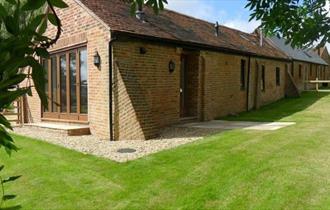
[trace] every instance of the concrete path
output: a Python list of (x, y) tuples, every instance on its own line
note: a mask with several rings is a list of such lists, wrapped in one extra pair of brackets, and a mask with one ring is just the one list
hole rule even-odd
[(226, 130), (237, 129), (256, 130), (271, 131), (280, 129), (295, 124), (295, 122), (258, 122), (238, 121), (230, 121), (218, 120), (215, 120), (206, 122), (189, 123), (181, 125), (178, 125), (178, 127), (196, 128), (215, 129), (222, 129)]

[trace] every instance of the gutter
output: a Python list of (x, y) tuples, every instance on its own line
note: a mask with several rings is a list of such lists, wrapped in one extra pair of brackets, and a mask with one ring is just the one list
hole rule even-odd
[(109, 118), (110, 136), (110, 141), (114, 141), (113, 128), (113, 90), (113, 52), (112, 54), (113, 47), (113, 43), (118, 39), (114, 36), (111, 35), (113, 35), (110, 31), (111, 36), (111, 40), (109, 42), (109, 49), (108, 47), (109, 53)]
[(302, 62), (312, 64), (320, 65), (325, 66), (330, 66), (327, 64), (325, 64), (313, 62), (309, 61), (303, 60), (293, 58), (290, 60), (298, 62)]
[(246, 101), (247, 99), (246, 104), (246, 111), (249, 111), (249, 98), (250, 82), (250, 78), (251, 64), (250, 66), (251, 62), (251, 56), (249, 56), (248, 61), (248, 68), (247, 83), (247, 92)]

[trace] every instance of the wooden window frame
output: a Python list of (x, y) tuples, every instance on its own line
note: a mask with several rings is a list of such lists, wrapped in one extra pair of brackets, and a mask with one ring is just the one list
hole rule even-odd
[(246, 61), (245, 59), (241, 59), (240, 68), (240, 88), (241, 90), (245, 90), (246, 86)]
[(262, 65), (261, 68), (261, 91), (264, 92), (265, 92), (266, 86), (265, 72), (266, 70), (265, 65)]
[(281, 84), (281, 74), (280, 76), (281, 72), (279, 67), (276, 67), (275, 70), (276, 86), (280, 86)]

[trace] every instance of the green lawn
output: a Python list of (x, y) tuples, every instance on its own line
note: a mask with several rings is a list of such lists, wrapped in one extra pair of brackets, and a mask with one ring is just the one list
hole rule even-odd
[(245, 113), (236, 119), (267, 121), (273, 120), (290, 121), (296, 121), (298, 124), (276, 131), (252, 131), (240, 130), (228, 131), (172, 150), (166, 151), (124, 164), (120, 164), (107, 160), (83, 154), (45, 143), (22, 137), (15, 137), (17, 143), (22, 149), (9, 158), (1, 152), (0, 159), (7, 166), (5, 171), (7, 175), (22, 175), (21, 179), (7, 187), (8, 191), (19, 196), (7, 206), (19, 204), (25, 209), (163, 209), (330, 209), (330, 95), (324, 94), (308, 93), (297, 99), (288, 99), (266, 107), (257, 112)]

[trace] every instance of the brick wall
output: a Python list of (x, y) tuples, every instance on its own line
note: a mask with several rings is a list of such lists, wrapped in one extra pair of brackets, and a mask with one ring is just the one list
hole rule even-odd
[[(307, 79), (309, 75), (309, 64), (304, 62), (293, 61), (293, 70), (291, 65), (289, 71), (293, 78), (295, 83), (300, 91), (302, 91), (305, 89), (305, 85), (304, 83), (305, 79)], [(292, 74), (293, 71), (293, 76)]]
[[(79, 44), (85, 44), (87, 48), (88, 58), (88, 103), (89, 109), (88, 118), (92, 134), (105, 139), (109, 139), (109, 92), (108, 83), (109, 79), (108, 52), (108, 43), (110, 39), (110, 34), (109, 29), (90, 13), (83, 9), (81, 5), (74, 0), (64, 0), (70, 6), (67, 8), (58, 10), (58, 15), (62, 21), (63, 29), (62, 35), (58, 42), (49, 50), (52, 52), (60, 49), (73, 47)], [(40, 102), (35, 91), (33, 91), (33, 97), (29, 97), (27, 105), (31, 114), (29, 121), (32, 122), (37, 122), (41, 120), (41, 109)], [(101, 58), (101, 65), (99, 69), (93, 65), (93, 57), (97, 50)], [(54, 35), (56, 31), (54, 27), (49, 27), (46, 34), (50, 35)]]
[[(176, 47), (128, 39), (114, 42), (114, 51), (115, 70), (114, 75), (115, 84), (114, 93), (115, 135), (116, 139), (129, 139), (150, 138), (156, 136), (163, 127), (180, 122), (180, 76), (181, 54), (186, 52)], [(198, 54), (195, 53), (193, 61), (188, 64), (189, 73), (192, 79), (188, 84), (194, 92), (193, 96), (194, 100), (190, 100), (192, 113), (196, 112), (199, 120), (210, 120), (231, 114), (235, 114), (246, 111), (247, 97), (248, 57), (209, 51), (202, 51)], [(249, 109), (255, 108), (256, 93), (259, 105), (264, 105), (285, 97), (285, 65), (290, 63), (268, 59), (252, 58), (251, 63), (249, 92)], [(257, 80), (257, 66), (265, 65), (266, 69), (265, 76), (265, 92), (260, 91), (260, 80)], [(240, 82), (241, 60), (246, 60), (245, 88), (241, 89)], [(176, 70), (171, 74), (168, 70), (168, 64), (172, 59), (176, 64)], [(280, 86), (276, 85), (276, 67), (280, 67)], [(140, 47), (146, 48), (146, 54), (140, 54)]]
[(204, 108), (205, 112), (204, 114), (205, 120), (211, 120), (217, 117), (224, 116), (230, 114), (234, 114), (245, 110), (246, 102), (246, 90), (241, 90), (240, 85), (240, 69), (241, 59), (246, 59), (247, 62), (247, 57), (208, 51), (203, 51), (201, 54), (205, 60), (205, 64), (204, 103)]
[[(284, 97), (285, 95), (285, 64), (289, 64), (281, 61), (272, 60), (268, 59), (257, 59), (259, 65), (264, 65), (265, 67), (265, 90), (260, 92), (259, 104), (262, 106), (271, 103), (280, 99)], [(280, 70), (280, 85), (276, 85), (276, 70), (277, 66)], [(260, 66), (259, 71), (261, 71), (261, 67)], [(253, 72), (257, 71), (255, 70), (255, 68)]]
[[(151, 138), (157, 136), (161, 128), (178, 122), (180, 115), (180, 64), (181, 52), (177, 48), (139, 41), (127, 40), (115, 42), (113, 47), (115, 68), (114, 69), (114, 78), (115, 82), (114, 91), (114, 107), (115, 135), (116, 139), (136, 139)], [(175, 62), (176, 68), (174, 72), (170, 73), (168, 65), (171, 60)], [(146, 54), (140, 54), (140, 47), (146, 48)]]
[[(327, 49), (325, 49), (322, 54), (321, 57), (324, 61), (326, 61), (330, 66), (330, 56)], [(325, 72), (325, 78), (326, 80), (330, 79), (330, 70), (329, 66), (325, 66), (327, 67), (324, 67), (325, 69), (326, 74)]]
[[(308, 71), (307, 71), (308, 73), (307, 80), (314, 80), (318, 77), (320, 79), (321, 79), (319, 74), (320, 73), (320, 69), (322, 69), (322, 65), (320, 65), (308, 63)], [(316, 88), (315, 84), (307, 84), (307, 89), (312, 90), (316, 89)]]
[[(236, 114), (247, 110), (247, 97), (249, 101), (249, 109), (251, 109), (273, 102), (282, 98), (285, 96), (285, 66), (286, 62), (273, 60), (269, 59), (251, 58), (250, 63), (250, 76), (248, 73), (248, 57), (244, 56), (233, 55), (215, 52), (205, 52), (201, 55), (205, 58), (205, 91), (204, 95), (205, 99), (205, 119), (210, 120), (220, 117), (232, 114)], [(241, 89), (240, 84), (240, 79), (241, 61), (243, 58), (246, 62), (245, 82), (247, 83), (249, 77), (249, 96), (247, 96), (247, 84), (246, 84), (244, 89)], [(260, 91), (261, 85), (261, 65), (265, 65), (265, 91)], [(276, 67), (280, 67), (280, 85), (276, 86)], [(259, 76), (256, 72), (259, 71)]]

